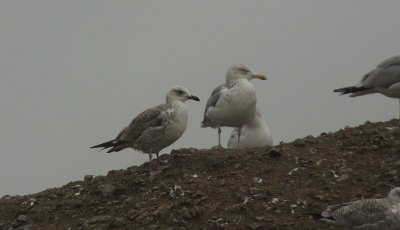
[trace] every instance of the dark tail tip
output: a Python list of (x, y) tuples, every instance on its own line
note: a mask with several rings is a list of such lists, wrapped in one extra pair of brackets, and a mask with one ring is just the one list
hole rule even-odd
[(106, 148), (112, 147), (113, 145), (113, 140), (107, 142), (105, 142), (98, 145), (96, 145), (89, 148), (104, 148), (100, 150), (100, 151)]
[(321, 214), (321, 211), (311, 211), (308, 213), (306, 213), (314, 219), (319, 219), (323, 218)]
[(369, 88), (361, 86), (361, 87), (352, 86), (350, 87), (346, 87), (332, 90), (334, 91), (332, 92), (338, 92), (342, 93), (340, 95), (352, 93), (358, 92), (366, 90), (370, 89)]

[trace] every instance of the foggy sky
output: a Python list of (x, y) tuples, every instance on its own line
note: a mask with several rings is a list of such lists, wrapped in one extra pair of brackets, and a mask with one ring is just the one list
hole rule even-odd
[[(149, 107), (164, 103), (167, 90), (174, 84), (184, 85), (192, 94), (200, 97), (200, 103), (188, 100), (189, 118), (187, 130), (177, 142), (161, 152), (168, 153), (173, 149), (190, 147), (209, 148), (217, 144), (217, 130), (199, 128), (206, 102), (213, 88), (224, 82), (226, 71), (231, 64), (241, 63), (269, 77), (267, 81), (252, 80), (257, 92), (258, 104), (273, 135), (275, 145), (309, 135), (317, 136), (322, 132), (336, 131), (348, 125), (353, 126), (369, 121), (384, 121), (398, 117), (398, 100), (378, 95), (371, 95), (355, 98), (333, 94), (333, 89), (354, 84), (366, 73), (387, 57), (400, 54), (399, 40), (400, 1), (375, 1), (371, 0), (335, 1), (131, 1), (107, 1), (103, 0), (69, 1), (0, 1), (0, 106), (1, 110), (0, 129), (1, 158), (0, 163), (0, 195), (36, 193), (49, 187), (57, 187), (75, 180), (82, 180), (85, 174), (104, 175), (110, 170), (125, 168), (148, 161), (148, 156), (129, 149), (111, 154), (94, 150), (88, 147), (111, 139), (139, 113)], [(225, 146), (232, 128), (223, 128), (223, 143)]]

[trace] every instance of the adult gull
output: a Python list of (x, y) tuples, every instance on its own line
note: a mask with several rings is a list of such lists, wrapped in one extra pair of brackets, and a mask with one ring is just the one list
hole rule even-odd
[(90, 148), (102, 148), (101, 150), (109, 148), (108, 153), (121, 151), (126, 148), (131, 148), (144, 153), (149, 154), (149, 170), (151, 174), (151, 166), (152, 154), (155, 153), (158, 161), (159, 152), (179, 139), (184, 132), (187, 126), (188, 116), (187, 106), (184, 102), (189, 99), (199, 101), (199, 98), (190, 94), (186, 88), (182, 86), (173, 86), (168, 92), (166, 96), (166, 103), (148, 109), (136, 116), (129, 125), (120, 131), (116, 138), (98, 145), (93, 146)]
[(382, 62), (374, 69), (364, 75), (359, 83), (353, 86), (336, 89), (335, 88), (334, 92), (340, 92), (341, 95), (350, 93), (351, 97), (361, 96), (362, 95), (376, 93), (380, 93), (388, 97), (395, 98), (400, 98), (400, 55), (386, 59)]
[(201, 127), (205, 127), (218, 128), (218, 146), (222, 148), (220, 138), (221, 130), (220, 126), (237, 127), (238, 129), (238, 150), (240, 147), (240, 138), (243, 125), (249, 123), (254, 117), (256, 110), (256, 104), (257, 100), (254, 86), (249, 81), (255, 78), (265, 80), (268, 78), (264, 75), (255, 73), (254, 71), (242, 64), (236, 64), (229, 68), (226, 74), (226, 82), (213, 90), (210, 97), (207, 102)]
[(359, 200), (342, 204), (329, 206), (326, 210), (321, 213), (322, 221), (333, 223), (355, 229), (400, 229), (400, 187), (396, 187), (390, 191), (386, 198), (376, 199), (371, 199)]
[[(270, 129), (268, 127), (263, 117), (263, 115), (257, 106), (255, 115), (253, 120), (243, 126), (241, 135), (241, 139), (240, 143), (242, 148), (262, 147), (267, 146), (273, 146), (273, 141)], [(237, 144), (238, 134), (239, 128), (234, 128), (228, 140), (227, 148), (232, 149), (237, 148)]]

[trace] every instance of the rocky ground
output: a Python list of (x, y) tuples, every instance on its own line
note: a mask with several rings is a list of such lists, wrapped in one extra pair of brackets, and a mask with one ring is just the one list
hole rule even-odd
[(273, 147), (242, 150), (239, 154), (236, 150), (202, 149), (180, 149), (161, 156), (162, 164), (171, 166), (151, 179), (147, 173), (148, 164), (121, 170), (110, 171), (106, 176), (85, 176), (83, 181), (71, 182), (60, 188), (52, 188), (39, 193), (23, 196), (5, 196), (0, 199), (0, 230), (7, 229), (206, 229), (343, 229), (314, 219), (309, 214), (315, 211), (322, 210), (329, 205), (357, 199), (368, 198), (385, 197), (391, 187), (400, 186), (400, 139), (399, 120), (392, 120), (387, 122), (367, 123), (353, 128), (347, 127), (334, 133), (323, 133), (317, 137), (308, 136), (290, 143), (282, 143)]

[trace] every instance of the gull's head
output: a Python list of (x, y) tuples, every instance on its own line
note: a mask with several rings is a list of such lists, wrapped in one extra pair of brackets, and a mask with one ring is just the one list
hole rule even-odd
[(235, 84), (236, 81), (240, 79), (245, 79), (250, 80), (255, 78), (263, 80), (267, 80), (267, 78), (265, 75), (256, 73), (253, 71), (248, 67), (242, 64), (234, 64), (236, 65), (232, 65), (228, 70), (226, 74), (226, 82), (228, 85), (232, 85)]
[(184, 102), (189, 99), (197, 101), (199, 101), (199, 99), (197, 96), (191, 95), (187, 89), (185, 87), (177, 85), (178, 86), (173, 86), (168, 92), (166, 98), (167, 98), (167, 102), (172, 101), (180, 101)]
[(400, 204), (400, 187), (395, 187), (397, 188), (393, 188), (389, 193), (387, 198), (388, 198), (391, 203), (395, 203)]

